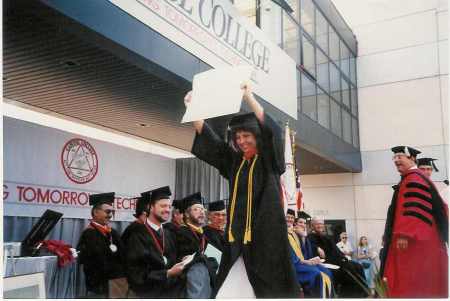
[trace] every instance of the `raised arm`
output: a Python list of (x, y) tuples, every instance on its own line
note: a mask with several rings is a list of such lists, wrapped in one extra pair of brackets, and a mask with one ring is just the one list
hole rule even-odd
[[(203, 119), (192, 122), (195, 129), (198, 134), (201, 134), (203, 127), (204, 121)], [(184, 99), (184, 101), (186, 108), (190, 105), (192, 98), (192, 91), (189, 91), (186, 95)]]
[(244, 91), (243, 98), (247, 103), (255, 114), (258, 120), (262, 123), (264, 123), (264, 110), (263, 108), (258, 102), (255, 98), (252, 92), (251, 86), (249, 82), (245, 82), (241, 84), (241, 89)]

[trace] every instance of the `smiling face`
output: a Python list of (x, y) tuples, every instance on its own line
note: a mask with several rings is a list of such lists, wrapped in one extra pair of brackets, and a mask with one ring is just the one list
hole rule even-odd
[(224, 229), (226, 221), (226, 210), (224, 209), (225, 210), (209, 212), (208, 216), (208, 220), (211, 226), (211, 227), (222, 230)]
[(111, 205), (107, 204), (102, 204), (92, 210), (93, 220), (98, 223), (102, 225), (108, 225), (110, 222), (115, 212), (115, 211)]
[(405, 154), (398, 153), (400, 154), (395, 154), (393, 158), (394, 164), (401, 175), (405, 174), (409, 169), (415, 165), (415, 161), (413, 157), (409, 157)]
[(431, 177), (433, 170), (434, 169), (430, 166), (422, 165), (418, 167), (420, 168), (419, 169), (423, 171), (425, 174), (426, 175), (429, 177)]
[(247, 153), (249, 151), (256, 150), (257, 145), (255, 136), (252, 132), (243, 130), (241, 130), (236, 132), (235, 137), (235, 142), (238, 147), (243, 153)]
[(161, 223), (168, 221), (170, 216), (171, 208), (170, 199), (160, 199), (150, 206), (150, 215), (152, 220), (155, 220)]

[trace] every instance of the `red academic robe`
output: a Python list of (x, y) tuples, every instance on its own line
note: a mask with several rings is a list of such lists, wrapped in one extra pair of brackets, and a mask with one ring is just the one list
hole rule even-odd
[[(448, 294), (448, 257), (446, 247), (439, 234), (435, 218), (436, 214), (432, 210), (438, 208), (435, 201), (433, 201), (431, 192), (433, 189), (437, 191), (432, 182), (426, 180), (422, 177), (423, 173), (417, 169), (412, 169), (405, 174), (399, 184), (399, 188), (390, 243), (383, 276), (387, 278), (389, 297), (398, 298), (413, 298), (417, 297), (428, 298), (446, 298)], [(400, 237), (408, 238), (408, 248), (404, 250), (397, 249), (396, 240)], [(448, 210), (444, 215), (448, 221)]]

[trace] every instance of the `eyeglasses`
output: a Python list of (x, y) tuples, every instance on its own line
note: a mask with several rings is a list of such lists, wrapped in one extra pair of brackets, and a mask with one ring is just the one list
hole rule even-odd
[(108, 215), (115, 215), (115, 211), (114, 209), (110, 210), (112, 209), (108, 209), (104, 210), (106, 209), (100, 209)]

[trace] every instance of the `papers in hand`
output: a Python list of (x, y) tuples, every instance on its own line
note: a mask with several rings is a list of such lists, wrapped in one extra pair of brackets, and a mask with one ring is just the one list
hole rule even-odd
[(243, 92), (240, 86), (244, 81), (249, 81), (253, 68), (250, 66), (233, 66), (209, 70), (195, 75), (193, 81), (192, 98), (186, 109), (186, 112), (181, 122), (183, 123), (236, 113), (240, 110)]
[(188, 264), (194, 259), (195, 253), (194, 254), (188, 255), (187, 255), (181, 263), (184, 265), (182, 266), (186, 266)]
[(222, 255), (222, 252), (211, 244), (208, 244), (206, 249), (204, 253), (207, 257), (211, 257), (216, 259), (218, 264), (220, 264)]
[(329, 269), (339, 269), (340, 267), (336, 265), (328, 263), (322, 263), (320, 264)]

